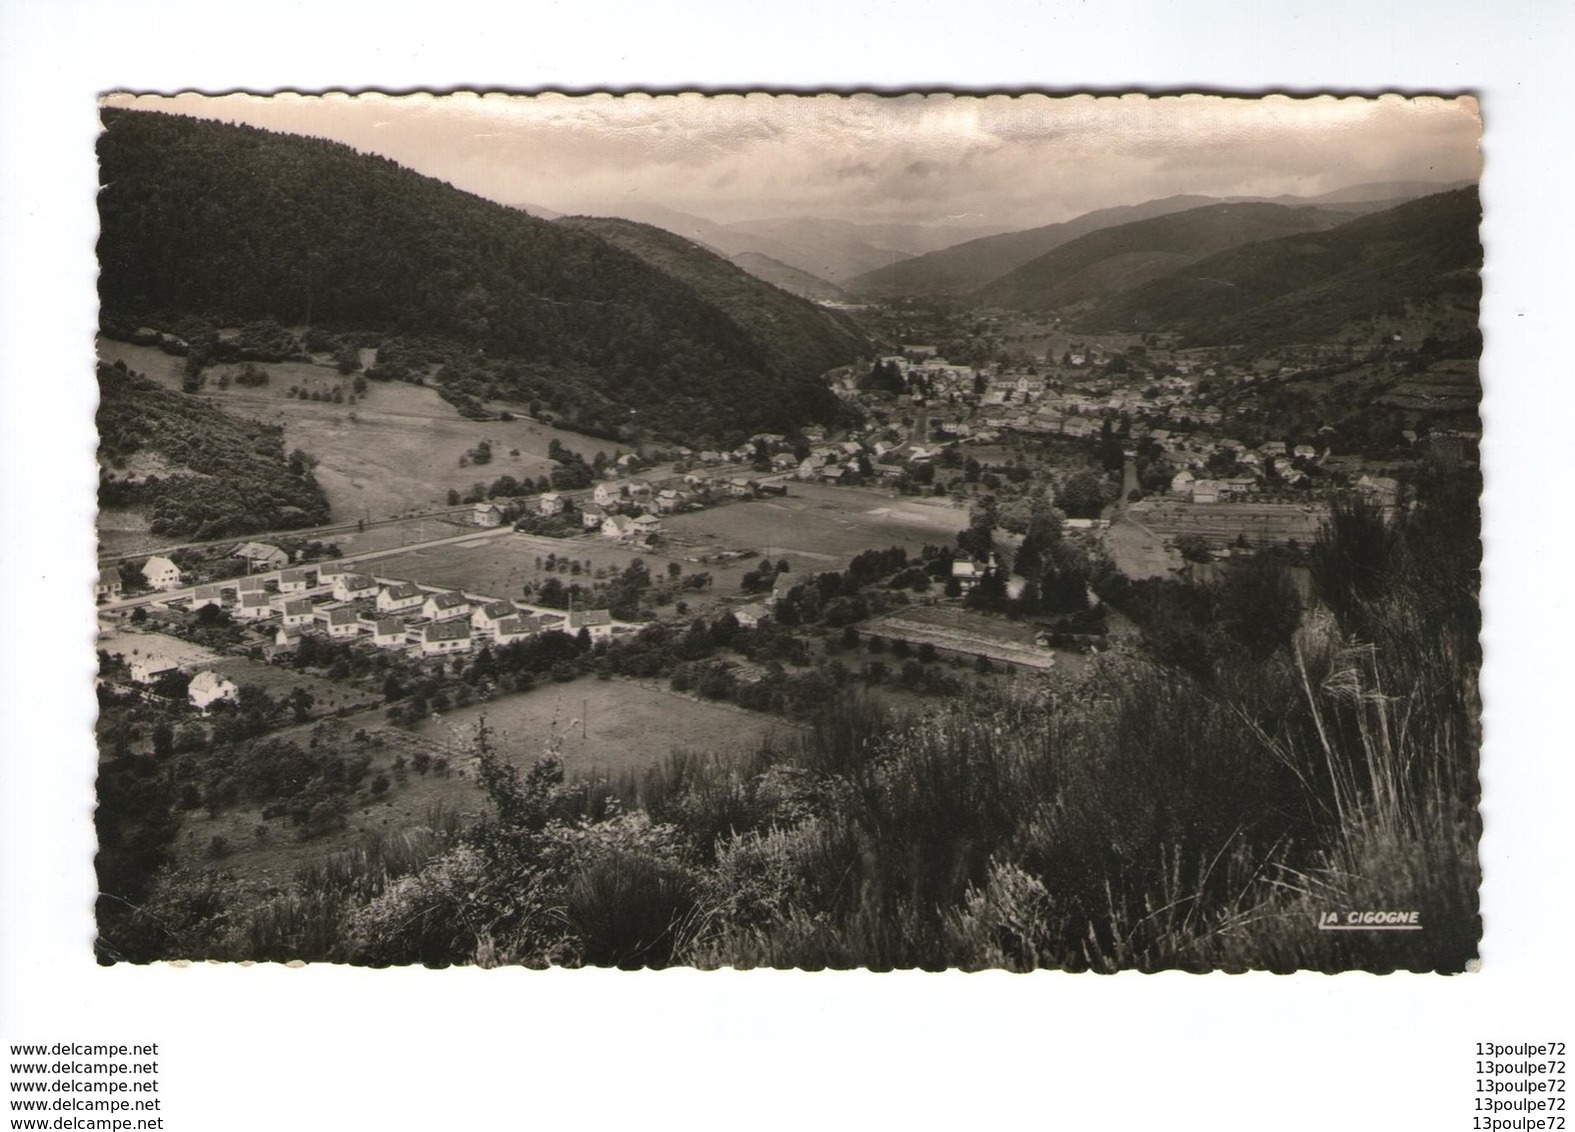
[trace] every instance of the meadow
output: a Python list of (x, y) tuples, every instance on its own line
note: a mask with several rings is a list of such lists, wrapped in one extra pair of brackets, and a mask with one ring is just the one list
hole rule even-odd
[(766, 498), (671, 517), (664, 522), (673, 543), (691, 548), (749, 548), (776, 559), (802, 560), (805, 570), (837, 570), (861, 550), (900, 546), (914, 553), (926, 545), (951, 544), (967, 523), (967, 513), (950, 502), (922, 500), (872, 489), (840, 487), (790, 481), (787, 497)]
[[(213, 814), (199, 811), (189, 817), (175, 852), (190, 867), (210, 865), (215, 837), (228, 847), (222, 865), (245, 889), (257, 893), (289, 884), (299, 872), (370, 837), (399, 836), (444, 819), (464, 825), (485, 808), (470, 747), (477, 723), (485, 720), (504, 759), (523, 770), (548, 753), (557, 755), (569, 777), (618, 778), (661, 765), (672, 753), (728, 757), (771, 745), (795, 744), (801, 729), (781, 719), (724, 704), (714, 704), (642, 683), (583, 679), (566, 685), (554, 684), (434, 716), (407, 730), (386, 726), (374, 715), (300, 725), (276, 732), (275, 738), (305, 747), (314, 744), (314, 732), (347, 747), (346, 734), (364, 729), (369, 778), (388, 775), (391, 785), (380, 797), (361, 796), (340, 831), (308, 840), (298, 839), (284, 822), (263, 822), (258, 806), (240, 806)], [(255, 665), (261, 672), (234, 667), (252, 662), (225, 661), (224, 672), (234, 680), (262, 680), (276, 698), (301, 685), (324, 701), (322, 682), (286, 669)], [(418, 751), (450, 759), (449, 772), (407, 770)]]
[[(369, 382), (365, 396), (355, 404), (304, 400), (288, 395), (292, 385), (328, 393), (339, 387), (348, 398), (353, 376), (341, 376), (333, 366), (288, 362), (255, 364), (271, 376), (268, 386), (217, 388), (219, 374), (240, 369), (239, 365), (210, 366), (203, 395), (235, 414), (284, 425), (286, 450), (302, 449), (318, 461), (315, 473), (329, 500), (335, 521), (379, 519), (444, 505), (450, 488), (464, 493), (476, 482), (489, 483), (502, 475), (535, 479), (553, 468), (546, 454), (553, 439), (591, 459), (598, 449), (613, 455), (615, 445), (549, 427), (533, 420), (475, 421), (465, 420), (431, 388), (396, 382)], [(184, 360), (153, 348), (100, 338), (99, 358), (110, 363), (123, 359), (128, 367), (171, 388), (181, 388)], [(484, 439), (492, 442), (493, 458), (485, 465), (461, 466), (460, 459)]]

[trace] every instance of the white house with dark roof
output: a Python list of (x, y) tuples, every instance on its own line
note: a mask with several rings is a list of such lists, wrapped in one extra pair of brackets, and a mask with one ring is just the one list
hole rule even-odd
[(307, 598), (294, 598), (284, 602), (282, 609), (283, 625), (288, 626), (302, 626), (311, 624), (315, 618), (315, 611), (312, 601)]
[(398, 617), (377, 618), (373, 630), (373, 645), (382, 648), (400, 648), (407, 642), (408, 633), (404, 622)]
[(378, 584), (373, 576), (364, 574), (347, 573), (335, 578), (333, 591), (336, 601), (351, 601), (375, 597), (379, 589)]
[(462, 593), (449, 591), (428, 595), (421, 608), (422, 615), (432, 622), (445, 622), (468, 617), (470, 610), (470, 603)]
[(222, 587), (218, 585), (201, 585), (194, 588), (191, 611), (195, 612), (207, 606), (214, 606), (222, 609), (224, 605)]
[(414, 613), (420, 610), (427, 596), (420, 586), (412, 582), (397, 582), (384, 587), (378, 594), (376, 600), (376, 610), (381, 617), (407, 613)]
[(237, 584), (238, 595), (243, 596), (250, 593), (265, 593), (267, 588), (265, 580), (260, 577), (248, 576), (238, 579)]
[(206, 670), (197, 674), (192, 680), (188, 688), (188, 696), (192, 704), (198, 709), (205, 712), (213, 703), (224, 701), (233, 701), (238, 697), (239, 688), (235, 683), (210, 670)]
[(112, 565), (100, 569), (99, 577), (95, 587), (95, 595), (98, 600), (103, 601), (118, 600), (122, 594), (123, 580), (118, 568)]
[(429, 656), (470, 650), (471, 644), (471, 635), (469, 622), (461, 620), (452, 620), (426, 625), (422, 631), (420, 649), (422, 655)]
[(611, 637), (613, 630), (613, 625), (610, 610), (571, 611), (568, 615), (565, 631), (575, 636), (582, 630), (586, 630), (593, 641)]
[(333, 585), (339, 577), (351, 572), (348, 566), (338, 562), (326, 562), (318, 565), (316, 571), (319, 585), (328, 586)]
[(494, 635), (499, 624), (503, 621), (517, 616), (519, 611), (510, 601), (498, 601), (488, 603), (475, 607), (470, 613), (470, 621), (473, 632), (490, 637)]
[(604, 482), (596, 484), (593, 490), (593, 500), (596, 506), (606, 508), (614, 505), (622, 500), (623, 496), (621, 487), (609, 483)]
[(137, 683), (150, 684), (155, 682), (166, 673), (179, 670), (180, 664), (176, 659), (158, 651), (153, 651), (128, 658), (128, 668), (132, 679)]
[(538, 512), (543, 516), (554, 516), (564, 510), (565, 500), (559, 492), (548, 492), (538, 496)]
[(627, 516), (613, 514), (606, 517), (601, 528), (601, 534), (606, 537), (614, 539), (624, 539), (632, 537), (634, 533), (632, 522)]
[(637, 516), (630, 521), (630, 528), (634, 537), (643, 537), (659, 533), (662, 529), (661, 520), (649, 514)]
[(359, 613), (349, 605), (326, 610), (325, 619), (329, 637), (337, 639), (352, 639), (360, 633)]
[(312, 571), (304, 568), (285, 569), (280, 575), (277, 587), (282, 594), (296, 594), (303, 593), (312, 587), (313, 577)]
[(152, 556), (144, 564), (141, 571), (147, 585), (157, 590), (169, 590), (179, 587), (182, 578), (181, 570), (169, 558), (162, 556)]
[(268, 594), (264, 592), (248, 592), (240, 595), (240, 599), (235, 611), (235, 616), (242, 620), (263, 620), (273, 615), (274, 609)]
[(504, 521), (504, 510), (501, 505), (491, 502), (479, 502), (474, 505), (472, 512), (471, 520), (474, 525), (488, 528), (500, 526)]
[(496, 624), (492, 634), (494, 642), (500, 646), (514, 643), (528, 639), (536, 633), (537, 627), (529, 617), (516, 615), (516, 616), (504, 618)]

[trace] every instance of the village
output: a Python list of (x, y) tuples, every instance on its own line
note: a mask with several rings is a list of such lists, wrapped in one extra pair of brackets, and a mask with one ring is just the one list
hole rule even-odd
[[(920, 539), (912, 547), (950, 546), (973, 506), (1034, 497), (1055, 503), (1066, 533), (1082, 539), (1130, 578), (1164, 577), (1266, 547), (1310, 546), (1327, 515), (1332, 492), (1350, 493), (1387, 512), (1400, 503), (1395, 461), (1334, 452), (1333, 428), (1248, 444), (1215, 402), (1220, 391), (1256, 379), (1262, 367), (1235, 367), (1212, 352), (1072, 342), (1019, 364), (953, 365), (933, 345), (910, 345), (838, 375), (838, 391), (864, 423), (836, 434), (819, 425), (788, 434), (758, 433), (731, 451), (678, 449), (659, 467), (625, 453), (590, 488), (484, 498), (481, 486), (442, 516), (435, 539), (341, 556), (337, 547), (282, 539), (245, 542), (200, 558), (174, 552), (105, 563), (98, 581), (105, 650), (124, 660), (131, 688), (154, 686), (172, 671), (187, 675), (190, 706), (201, 714), (240, 696), (236, 682), (211, 672), (217, 654), (176, 643), (190, 625), (224, 620), (238, 630), (225, 651), (273, 664), (288, 662), (308, 637), (380, 651), (413, 661), (472, 655), (559, 632), (589, 645), (636, 636), (651, 620), (729, 614), (743, 629), (771, 623), (791, 584), (789, 536), (771, 534), (791, 493), (831, 510), (855, 499), (836, 547), (800, 547), (799, 568), (843, 567), (857, 552), (878, 547), (877, 530), (861, 539), (859, 520), (894, 513), (869, 501), (912, 499)], [(1055, 665), (1048, 634), (976, 616), (961, 634), (903, 614), (906, 634), (960, 656), (1043, 670)], [(948, 553), (923, 604), (959, 606), (982, 579), (1007, 574), (1023, 524), (995, 531), (996, 546), (973, 555)], [(665, 571), (657, 600), (609, 608), (604, 583), (631, 562)], [(431, 576), (442, 552), (537, 565)], [(756, 514), (733, 532), (741, 545), (705, 545), (700, 516)], [(781, 573), (763, 566), (735, 594), (712, 580), (740, 578), (765, 543), (779, 542)], [(1401, 440), (1414, 447), (1441, 439), (1405, 430)], [(748, 505), (777, 500), (775, 514), (749, 512)]]

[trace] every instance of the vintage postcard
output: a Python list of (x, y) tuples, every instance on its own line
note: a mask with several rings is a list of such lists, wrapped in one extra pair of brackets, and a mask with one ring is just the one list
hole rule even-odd
[(105, 964), (185, 959), (433, 966), (1459, 972), (1475, 966), (1479, 944), (1481, 119), (1472, 97), (761, 94), (106, 96), (99, 139), (97, 957)]

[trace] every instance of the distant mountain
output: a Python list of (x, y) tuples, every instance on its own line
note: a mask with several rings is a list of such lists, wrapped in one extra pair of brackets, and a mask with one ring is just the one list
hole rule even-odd
[(758, 278), (793, 294), (816, 302), (845, 300), (847, 294), (834, 284), (763, 254), (755, 252), (745, 252), (729, 257), (734, 264)]
[(1004, 227), (997, 225), (959, 224), (948, 220), (927, 223), (881, 222), (857, 222), (810, 216), (794, 216), (734, 222), (727, 225), (729, 229), (803, 246), (857, 242), (883, 250), (910, 256), (925, 254), (971, 240), (1001, 232)]
[(1380, 315), (1402, 315), (1409, 304), (1440, 303), (1461, 308), (1472, 323), (1479, 296), (1482, 253), (1479, 232), (1481, 206), (1475, 186), (1418, 199), (1332, 228), (1247, 244), (1195, 262), (1179, 271), (1096, 304), (1077, 321), (1086, 329), (1166, 329), (1179, 332), (1188, 344), (1271, 344), (1315, 341), (1333, 336), (1353, 322)]
[(1369, 202), (1402, 202), (1471, 186), (1472, 181), (1438, 182), (1410, 180), (1361, 183), (1317, 195), (1300, 198), (1275, 198), (1283, 203), (1334, 204)]
[(778, 217), (721, 224), (651, 202), (633, 199), (588, 203), (581, 211), (586, 215), (622, 218), (659, 227), (730, 258), (748, 254), (761, 255), (835, 285), (861, 273), (998, 229), (977, 225), (894, 223), (860, 223), (813, 216)]
[(817, 375), (872, 349), (869, 341), (846, 316), (818, 307), (742, 270), (738, 266), (707, 249), (657, 227), (616, 218), (572, 217), (555, 222), (559, 226), (591, 235), (632, 254), (673, 280), (676, 285), (692, 290), (700, 301), (725, 313), (740, 328), (748, 327), (765, 351), (767, 360), (774, 372), (805, 365)]
[[(217, 326), (261, 320), (402, 338), (447, 370), (438, 380), (471, 398), (538, 399), (566, 426), (621, 437), (638, 421), (641, 432), (674, 439), (724, 438), (834, 418), (841, 404), (818, 379), (823, 370), (859, 354), (858, 338), (813, 305), (780, 292), (759, 298), (754, 277), (720, 260), (710, 268), (727, 286), (682, 285), (647, 259), (577, 226), (546, 222), (337, 143), (155, 113), (108, 110), (98, 145), (101, 168), (100, 298), (105, 322), (156, 325), (196, 315)], [(744, 319), (719, 295), (731, 287), (748, 296), (761, 321)]]
[(1061, 310), (1124, 292), (1151, 280), (1169, 275), (1187, 264), (1235, 246), (1295, 233), (1330, 229), (1350, 218), (1344, 213), (1307, 207), (1294, 208), (1266, 203), (1221, 203), (1103, 228), (1074, 239), (1004, 275), (973, 294), (982, 305), (1037, 311)]
[(536, 218), (549, 221), (557, 219), (565, 214), (533, 203), (515, 203), (510, 206), (525, 212)]
[(762, 242), (757, 250), (801, 270), (839, 285), (859, 276), (917, 255), (956, 244), (990, 230), (974, 226), (958, 227), (893, 223), (867, 224), (816, 217), (786, 217), (733, 223), (726, 226), (730, 232)]
[(848, 280), (843, 289), (856, 296), (876, 298), (906, 295), (965, 295), (1060, 246), (1089, 233), (1112, 226), (1215, 203), (1217, 198), (1183, 195), (1131, 205), (1096, 210), (1072, 220), (1021, 231), (1003, 233), (975, 239), (891, 265)]

